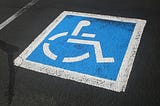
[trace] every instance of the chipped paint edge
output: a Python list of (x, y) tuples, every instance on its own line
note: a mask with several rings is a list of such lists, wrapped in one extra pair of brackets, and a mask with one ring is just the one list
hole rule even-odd
[[(44, 73), (50, 75), (66, 79), (72, 80), (90, 85), (91, 85), (107, 89), (112, 90), (117, 92), (124, 91), (125, 91), (126, 87), (133, 64), (136, 54), (140, 41), (142, 34), (144, 28), (146, 23), (146, 20), (137, 19), (133, 18), (127, 18), (104, 15), (100, 15), (87, 13), (74, 12), (68, 11), (64, 11), (36, 38), (14, 61), (14, 65), (28, 69), (38, 72)], [(102, 78), (95, 77), (93, 76), (80, 73), (64, 69), (38, 63), (27, 60), (26, 59), (34, 50), (56, 26), (61, 22), (66, 15), (71, 15), (87, 17), (102, 19), (116, 21), (127, 22), (136, 23), (136, 25), (133, 33), (129, 43), (128, 48), (125, 55), (116, 81), (109, 80)]]

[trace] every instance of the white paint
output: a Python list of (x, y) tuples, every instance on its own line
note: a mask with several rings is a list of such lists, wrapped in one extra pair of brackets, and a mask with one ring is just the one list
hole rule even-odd
[(85, 20), (81, 20), (83, 21), (80, 21), (74, 30), (72, 34), (73, 36), (77, 36), (80, 31), (82, 28), (82, 27), (89, 26), (90, 25), (90, 21)]
[[(137, 19), (133, 18), (125, 18), (112, 16), (104, 15), (91, 14), (87, 13), (72, 12), (68, 11), (65, 11), (59, 15), (40, 35), (18, 56), (14, 61), (14, 63), (17, 67), (18, 66), (29, 69), (34, 71), (43, 73), (48, 74), (53, 76), (57, 76), (61, 78), (68, 79), (83, 83), (99, 87), (103, 88), (108, 89), (119, 92), (121, 91), (125, 91), (125, 90), (127, 83), (132, 67), (136, 53), (138, 46), (139, 45), (143, 30), (146, 23), (146, 20)], [(92, 76), (76, 72), (60, 68), (52, 66), (50, 66), (34, 62), (26, 60), (26, 59), (32, 52), (45, 38), (64, 18), (67, 15), (72, 15), (86, 17), (96, 18), (100, 19), (117, 21), (126, 22), (136, 23), (135, 29), (130, 40), (130, 42), (127, 50), (122, 63), (118, 76), (116, 81), (109, 80)]]
[(33, 0), (30, 2), (18, 11), (6, 20), (2, 23), (0, 25), (0, 30), (4, 28), (4, 27), (10, 23), (15, 19), (18, 17), (31, 7), (39, 1), (40, 0)]
[(65, 57), (63, 60), (63, 62), (74, 62), (81, 61), (88, 58), (89, 57), (89, 53), (88, 52), (84, 54), (79, 56), (73, 57)]
[(88, 37), (93, 38), (97, 35), (94, 34), (84, 33), (83, 32), (82, 37)]
[(103, 63), (103, 62), (107, 63), (114, 62), (114, 58), (110, 57), (104, 58), (102, 52), (101, 46), (99, 41), (92, 41), (86, 40), (72, 39), (68, 39), (67, 42), (72, 43), (85, 44), (89, 45), (93, 45), (95, 50), (96, 59), (97, 63)]
[(48, 39), (50, 40), (54, 40), (60, 37), (65, 36), (69, 33), (68, 32), (64, 32), (59, 34), (53, 35), (53, 36)]
[(56, 60), (57, 59), (57, 55), (56, 55), (50, 51), (49, 46), (51, 44), (47, 43), (44, 43), (43, 48), (44, 53), (45, 55), (53, 60)]
[[(50, 51), (49, 46), (51, 44), (47, 43), (44, 43), (43, 46), (43, 50), (45, 55), (50, 58), (50, 59), (55, 60), (57, 59), (57, 55), (56, 55)], [(60, 37), (66, 36), (68, 33), (69, 32), (64, 32), (59, 34), (53, 35), (53, 36), (48, 39), (50, 40), (54, 40)]]

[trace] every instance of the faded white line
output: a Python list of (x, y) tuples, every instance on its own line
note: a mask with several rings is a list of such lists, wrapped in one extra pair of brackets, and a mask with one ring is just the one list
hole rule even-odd
[(4, 28), (4, 27), (10, 23), (15, 19), (18, 17), (31, 7), (39, 1), (40, 0), (33, 0), (30, 2), (18, 11), (6, 20), (2, 23), (0, 25), (0, 30)]

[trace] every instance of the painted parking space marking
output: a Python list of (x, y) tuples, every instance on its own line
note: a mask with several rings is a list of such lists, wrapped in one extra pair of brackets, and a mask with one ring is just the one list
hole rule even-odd
[(0, 31), (2, 29), (14, 20), (21, 15), (31, 7), (39, 1), (40, 0), (33, 0), (27, 4), (22, 8), (19, 10), (14, 14), (2, 23), (0, 25)]
[(99, 87), (119, 92), (125, 90), (127, 83), (132, 67), (136, 53), (141, 37), (146, 22), (145, 20), (130, 18), (115, 17), (113, 16), (84, 13), (64, 11), (24, 50), (14, 61), (14, 65), (35, 71), (48, 74), (50, 75), (72, 80)]

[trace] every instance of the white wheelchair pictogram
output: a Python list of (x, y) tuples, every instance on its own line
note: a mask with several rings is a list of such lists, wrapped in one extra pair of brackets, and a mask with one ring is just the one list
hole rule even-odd
[[(103, 55), (100, 43), (99, 41), (92, 41), (88, 40), (74, 39), (70, 38), (66, 41), (69, 43), (83, 44), (88, 45), (92, 45), (94, 47), (95, 53), (96, 62), (99, 63), (112, 63), (114, 62), (114, 58), (112, 57), (103, 57)], [(90, 55), (89, 52), (87, 52), (79, 56), (73, 57), (63, 57), (65, 58), (61, 61), (64, 62), (76, 62), (81, 61), (85, 59), (89, 58)], [(89, 26), (91, 24), (90, 21), (86, 20), (81, 20), (83, 21), (80, 21), (72, 33), (71, 36), (77, 36), (82, 28), (82, 27)], [(43, 46), (43, 50), (45, 55), (48, 57), (53, 60), (56, 60), (58, 56), (56, 54), (52, 53), (49, 47), (51, 45), (48, 43), (44, 43)], [(49, 40), (53, 41), (58, 38), (65, 36), (67, 36), (68, 32), (64, 32), (54, 35), (47, 40)], [(89, 37), (93, 38), (97, 35), (88, 33), (84, 33), (80, 36), (85, 37)]]

